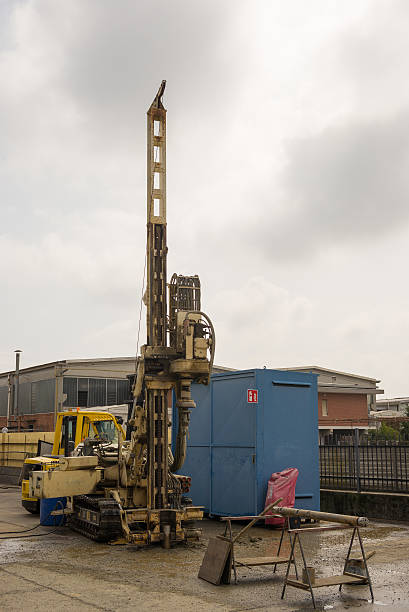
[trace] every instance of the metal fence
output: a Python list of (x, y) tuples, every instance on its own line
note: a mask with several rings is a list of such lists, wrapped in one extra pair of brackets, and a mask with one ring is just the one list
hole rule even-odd
[(359, 492), (366, 491), (409, 493), (409, 443), (384, 441), (371, 444), (350, 443), (350, 444), (320, 445), (320, 473), (322, 489), (336, 489), (351, 490)]

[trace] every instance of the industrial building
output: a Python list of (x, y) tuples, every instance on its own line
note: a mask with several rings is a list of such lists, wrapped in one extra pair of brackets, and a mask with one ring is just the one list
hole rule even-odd
[[(60, 360), (21, 369), (19, 374), (18, 415), (13, 414), (13, 408), (15, 388), (15, 371), (0, 373), (0, 427), (7, 425), (12, 430), (19, 428), (24, 430), (43, 431), (53, 431), (55, 414), (59, 411), (79, 407), (114, 406), (126, 403), (130, 393), (128, 375), (135, 373), (135, 357), (119, 357), (114, 358), (74, 359)], [(390, 400), (376, 401), (376, 395), (384, 393), (377, 385), (380, 381), (374, 378), (333, 370), (319, 366), (304, 366), (300, 367), (278, 368), (280, 370), (313, 373), (318, 375), (318, 424), (321, 444), (332, 434), (343, 435), (350, 434), (353, 428), (366, 432), (370, 426), (368, 413), (377, 409), (386, 409), (385, 403), (390, 401), (390, 408), (396, 409), (398, 401)], [(213, 373), (234, 372), (233, 368), (214, 366)], [(407, 403), (407, 398), (397, 398)]]
[[(0, 373), (0, 429), (6, 425), (11, 430), (53, 431), (54, 427), (55, 414), (66, 409), (114, 406), (124, 404), (128, 401), (130, 392), (128, 376), (135, 373), (135, 357), (120, 357), (114, 358), (74, 359), (61, 360), (19, 369), (18, 406), (17, 415), (13, 411), (16, 377), (14, 370)], [(214, 366), (213, 372), (229, 371), (232, 369)]]
[(393, 411), (398, 413), (404, 416), (406, 415), (406, 411), (409, 407), (409, 397), (398, 397), (396, 398), (384, 398), (376, 402), (376, 411)]
[(377, 406), (376, 395), (385, 392), (376, 385), (381, 381), (374, 378), (329, 369), (318, 366), (288, 367), (284, 370), (314, 373), (318, 375), (318, 423), (320, 438), (320, 443), (324, 443), (328, 437), (334, 435), (339, 436), (351, 434), (351, 430), (356, 429), (366, 433), (370, 427), (369, 414)]
[(10, 429), (30, 429), (36, 431), (50, 431), (54, 429), (54, 419), (57, 412), (68, 408), (104, 406), (124, 404), (129, 399), (129, 383), (127, 376), (135, 371), (135, 357), (84, 359), (61, 360), (21, 369), (19, 373), (18, 398), (18, 412), (14, 415), (13, 410), (15, 388), (15, 371), (0, 373), (0, 427), (7, 424)]

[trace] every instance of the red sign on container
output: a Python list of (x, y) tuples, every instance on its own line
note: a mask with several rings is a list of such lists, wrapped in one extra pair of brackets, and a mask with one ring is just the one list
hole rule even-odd
[(248, 389), (247, 392), (247, 402), (250, 403), (258, 403), (258, 390), (252, 389)]

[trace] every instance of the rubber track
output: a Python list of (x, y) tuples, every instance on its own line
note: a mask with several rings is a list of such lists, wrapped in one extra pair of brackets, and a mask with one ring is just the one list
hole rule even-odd
[(70, 516), (69, 523), (70, 528), (95, 541), (106, 542), (116, 539), (123, 535), (120, 514), (120, 509), (116, 501), (112, 499), (93, 497), (84, 495), (74, 497), (74, 510), (78, 511), (81, 507), (98, 513), (99, 517), (99, 526), (95, 525), (85, 520), (79, 518), (77, 513)]

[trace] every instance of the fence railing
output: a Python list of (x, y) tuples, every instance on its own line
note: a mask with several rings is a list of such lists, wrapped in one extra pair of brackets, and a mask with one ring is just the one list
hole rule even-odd
[(409, 443), (395, 442), (378, 442), (374, 444), (361, 444), (356, 442), (351, 444), (320, 445), (320, 468), (321, 488), (351, 490), (359, 492), (365, 491), (409, 493)]

